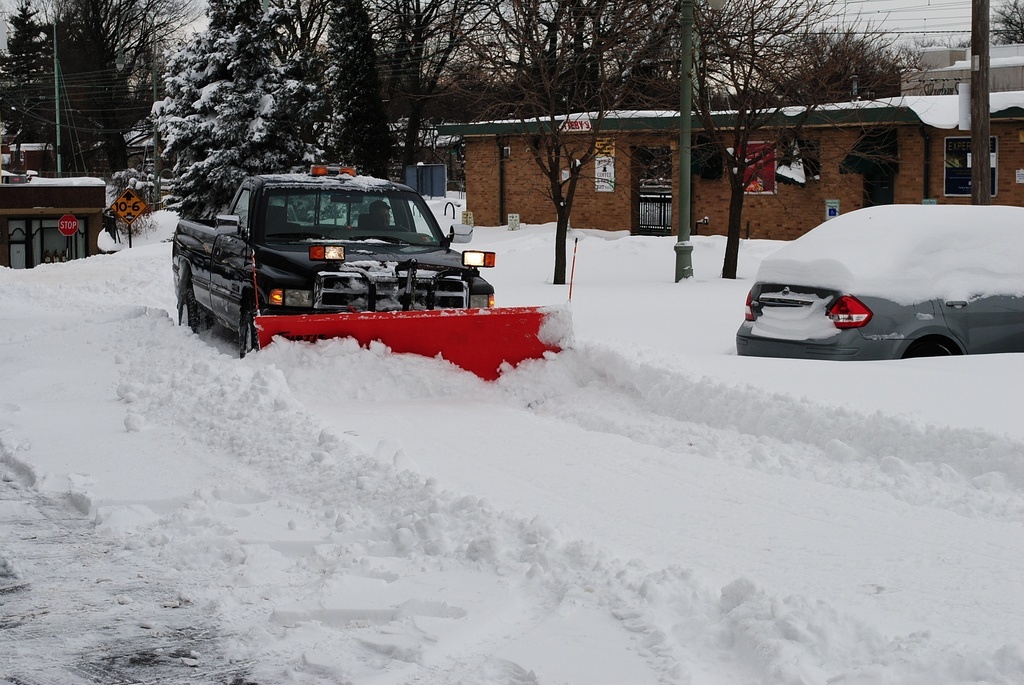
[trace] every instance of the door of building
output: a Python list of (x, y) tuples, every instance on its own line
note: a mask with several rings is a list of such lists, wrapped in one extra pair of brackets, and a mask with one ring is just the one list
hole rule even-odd
[(639, 221), (634, 234), (639, 235), (666, 236), (671, 234), (672, 228), (672, 199), (671, 188), (648, 188), (640, 190), (639, 199)]
[(28, 247), (28, 239), (24, 225), (24, 221), (20, 221), (21, 226), (15, 225), (18, 221), (12, 220), (8, 226), (8, 236), (9, 256), (8, 263), (12, 269), (21, 269), (30, 268), (35, 265), (29, 262), (30, 254)]
[(877, 170), (864, 174), (864, 202), (866, 207), (893, 204), (895, 200), (894, 189), (894, 175), (883, 170)]
[(672, 231), (672, 193), (673, 157), (671, 149), (667, 147), (634, 147), (631, 151), (631, 175), (634, 180), (633, 221), (632, 234), (637, 235), (652, 235), (663, 236), (670, 235)]

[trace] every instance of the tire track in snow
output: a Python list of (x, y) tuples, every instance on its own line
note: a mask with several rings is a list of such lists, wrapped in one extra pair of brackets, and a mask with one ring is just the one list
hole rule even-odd
[[(958, 656), (946, 656), (947, 647), (925, 638), (890, 638), (823, 603), (797, 597), (775, 598), (744, 577), (717, 592), (701, 587), (685, 569), (672, 568), (657, 572), (638, 564), (607, 559), (579, 573), (584, 587), (600, 598), (600, 606), (613, 613), (627, 630), (634, 630), (649, 658), (664, 660), (659, 667), (667, 681), (713, 682), (727, 670), (726, 682), (813, 683), (837, 678), (856, 683), (860, 670), (902, 674), (893, 677), (931, 682), (969, 680), (973, 676), (957, 663)], [(441, 367), (428, 372), (420, 360), (391, 357), (378, 351), (360, 352), (336, 342), (309, 348), (283, 346), (272, 353), (295, 362), (289, 355), (309, 355), (302, 364), (288, 363), (289, 383), (315, 402), (329, 404), (343, 399), (348, 380), (362, 393), (359, 402), (388, 413), (395, 398), (453, 399), (457, 408), (465, 404), (507, 402), (556, 419), (563, 399), (570, 405), (570, 422), (596, 411), (595, 431), (609, 418), (613, 426), (625, 425), (648, 412), (640, 389), (609, 379), (604, 369), (618, 365), (617, 371), (629, 379), (645, 373), (662, 381), (672, 372), (663, 368), (638, 370), (618, 354), (583, 360), (574, 352), (552, 361), (528, 365), (491, 386), (462, 381), (463, 376), (447, 376)], [(759, 442), (715, 420), (712, 425), (692, 424), (697, 439), (716, 446), (723, 454), (707, 453), (710, 458), (721, 459), (736, 447)], [(818, 446), (777, 442), (776, 446), (785, 456), (779, 463), (804, 479), (814, 474), (805, 463), (822, 457)], [(446, 450), (442, 435), (453, 430), (451, 418), (438, 414), (436, 422), (417, 421), (412, 434), (427, 444), (436, 441)], [(1007, 683), (1023, 670), (1011, 651), (1006, 663)], [(486, 438), (466, 426), (461, 434), (466, 445)], [(347, 379), (340, 391), (326, 378)], [(669, 431), (662, 442), (673, 443), (677, 435)], [(529, 431), (527, 420), (516, 429)], [(503, 433), (497, 430), (491, 439), (500, 440)], [(987, 663), (991, 656), (980, 656), (978, 662)]]
[[(279, 668), (298, 668), (339, 677), (382, 672), (373, 668), (405, 668), (427, 683), (531, 682), (530, 666), (496, 658), (501, 650), (580, 612), (613, 617), (620, 623), (621, 639), (649, 669), (649, 682), (686, 682), (689, 668), (665, 630), (659, 629), (642, 595), (653, 587), (643, 566), (606, 557), (582, 541), (563, 541), (542, 523), (499, 512), (477, 497), (439, 490), (430, 479), (403, 468), (403, 454), (384, 443), (368, 450), (352, 437), (325, 429), (296, 399), (283, 368), (307, 365), (324, 379), (351, 379), (351, 388), (362, 388), (350, 362), (363, 374), (377, 374), (377, 389), (387, 388), (389, 374), (401, 396), (462, 391), (491, 395), (495, 389), (428, 359), (396, 357), (381, 350), (362, 351), (339, 340), (318, 345), (281, 345), (240, 362), (203, 345), (179, 331), (169, 331), (162, 321), (133, 321), (123, 337), (134, 342), (122, 351), (124, 372), (117, 394), (131, 396), (130, 411), (144, 417), (146, 425), (190, 425), (199, 449), (237, 461), (252, 482), (238, 487), (249, 495), (232, 496), (216, 486), (199, 494), (195, 502), (161, 520), (159, 526), (179, 532), (171, 539), (153, 539), (153, 549), (140, 551), (174, 559), (183, 570), (209, 556), (228, 563), (222, 578), (210, 582), (209, 596), (229, 597), (228, 606), (249, 602), (271, 613), (271, 622), (251, 626), (254, 633), (277, 636), (250, 654), (269, 679)], [(507, 593), (527, 603), (518, 609), (495, 607), (508, 621), (484, 621), (489, 600), (469, 597), (470, 604), (448, 603), (471, 616), (475, 634), (437, 643), (417, 633), (418, 608), (409, 616), (394, 608), (404, 586), (455, 569), (496, 596)], [(236, 507), (241, 517), (285, 512), (297, 525), (274, 540), (258, 540), (202, 521), (226, 521), (225, 507)], [(381, 614), (358, 602), (333, 608), (338, 588), (382, 579), (381, 591), (396, 598), (386, 609), (387, 638), (378, 629)], [(288, 570), (290, 588), (239, 587), (236, 579), (247, 573), (257, 584), (260, 563)], [(319, 647), (309, 644), (297, 654), (286, 646), (308, 621), (319, 621), (333, 638), (317, 633)], [(703, 594), (684, 570), (668, 572), (685, 595)], [(431, 619), (440, 635), (460, 634), (457, 624)], [(229, 625), (247, 619), (229, 609)], [(750, 681), (743, 666), (732, 682)]]
[[(8, 469), (0, 486), (0, 539), (4, 540), (0, 561), (0, 683), (128, 683), (170, 685), (199, 682), (220, 683), (242, 682), (247, 665), (227, 662), (217, 650), (222, 636), (208, 625), (206, 614), (176, 592), (164, 569), (146, 564), (116, 540), (97, 538), (91, 519), (78, 512), (69, 501), (42, 496)], [(9, 450), (5, 450), (5, 462), (11, 459)]]
[(922, 428), (902, 418), (818, 405), (810, 401), (752, 388), (735, 387), (707, 377), (697, 379), (658, 364), (641, 361), (600, 345), (586, 344), (544, 365), (530, 366), (507, 378), (505, 389), (539, 414), (568, 421), (588, 430), (619, 435), (639, 443), (652, 445), (680, 454), (694, 453), (738, 466), (848, 488), (882, 492), (908, 504), (941, 508), (966, 516), (1013, 522), (1024, 522), (1024, 443), (983, 431), (934, 426)]

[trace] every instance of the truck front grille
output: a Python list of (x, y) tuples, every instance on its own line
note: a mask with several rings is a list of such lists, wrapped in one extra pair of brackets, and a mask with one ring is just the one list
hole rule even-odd
[[(407, 278), (388, 274), (375, 274), (359, 271), (345, 272), (324, 273), (319, 275), (314, 292), (314, 308), (328, 310), (367, 311), (400, 311), (404, 309), (402, 301)], [(413, 278), (412, 301), (410, 308), (416, 310), (468, 307), (469, 299), (468, 284), (460, 279), (424, 275)]]

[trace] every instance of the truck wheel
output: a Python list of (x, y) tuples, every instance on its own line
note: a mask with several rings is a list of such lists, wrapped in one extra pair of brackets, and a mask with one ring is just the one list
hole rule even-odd
[(239, 359), (244, 358), (248, 352), (259, 350), (259, 344), (258, 333), (255, 324), (255, 316), (253, 304), (249, 303), (242, 306), (238, 331), (238, 339)]
[(184, 288), (183, 294), (179, 295), (178, 308), (178, 325), (187, 324), (192, 331), (197, 334), (201, 332), (203, 319), (192, 289), (191, 284)]

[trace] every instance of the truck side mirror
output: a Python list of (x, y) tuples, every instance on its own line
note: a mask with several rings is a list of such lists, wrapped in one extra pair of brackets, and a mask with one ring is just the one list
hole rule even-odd
[(451, 226), (449, 237), (449, 244), (463, 243), (467, 243), (471, 241), (473, 233), (473, 226), (465, 224), (456, 223)]
[(238, 234), (241, 221), (239, 216), (235, 215), (217, 215), (216, 220), (215, 227), (218, 234)]

